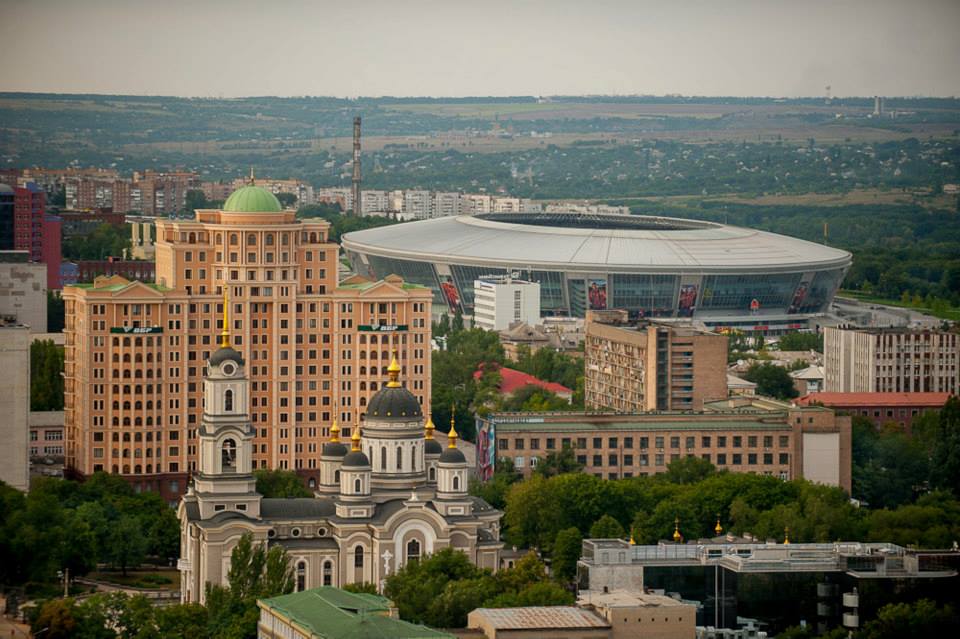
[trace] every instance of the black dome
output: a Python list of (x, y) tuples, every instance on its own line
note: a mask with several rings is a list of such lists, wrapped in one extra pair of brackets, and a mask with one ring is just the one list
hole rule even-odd
[(221, 347), (211, 355), (209, 362), (211, 366), (216, 366), (226, 361), (233, 361), (240, 365), (244, 365), (244, 361), (240, 353), (228, 346), (229, 347)]
[(339, 441), (337, 442), (326, 442), (322, 447), (322, 456), (335, 457), (344, 457), (348, 452), (346, 445)]
[(365, 453), (361, 451), (352, 451), (344, 457), (342, 464), (343, 467), (361, 467), (370, 466), (370, 463)]
[(437, 440), (433, 439), (427, 439), (425, 446), (425, 453), (428, 455), (440, 455), (443, 451), (443, 447)]
[(447, 463), (467, 463), (463, 452), (456, 448), (451, 448), (447, 447), (440, 457), (439, 461)]
[(366, 419), (395, 420), (405, 421), (414, 418), (422, 417), (422, 411), (418, 401), (412, 393), (401, 386), (394, 387), (384, 386), (369, 400), (366, 413)]

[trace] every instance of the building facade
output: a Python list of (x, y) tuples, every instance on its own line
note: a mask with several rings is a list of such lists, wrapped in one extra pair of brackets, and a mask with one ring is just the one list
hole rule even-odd
[(720, 400), (727, 396), (726, 370), (728, 337), (686, 326), (647, 322), (631, 325), (606, 322), (617, 319), (617, 312), (588, 314), (584, 352), (585, 370), (585, 405), (588, 410), (608, 410), (627, 413), (672, 410), (702, 410), (705, 402)]
[(8, 324), (0, 321), (0, 368), (4, 373), (0, 381), (0, 439), (3, 443), (0, 447), (0, 480), (19, 490), (26, 491), (29, 487), (29, 450), (28, 441), (30, 405), (30, 348), (31, 340), (29, 327), (17, 324)]
[(486, 330), (503, 331), (519, 321), (533, 326), (540, 321), (540, 287), (538, 283), (515, 279), (508, 276), (478, 279), (474, 282), (475, 302), (473, 325)]
[(724, 470), (765, 474), (787, 480), (802, 478), (851, 490), (851, 429), (849, 417), (836, 415), (832, 410), (818, 406), (796, 407), (774, 400), (740, 397), (705, 405), (703, 412), (663, 412), (628, 415), (608, 413), (495, 413), (477, 420), (478, 432), (477, 473), (482, 480), (491, 477), (498, 459), (510, 458), (519, 472), (528, 477), (541, 459), (566, 447), (572, 448), (584, 471), (608, 480), (650, 475), (665, 471), (669, 463), (684, 457), (699, 457)]
[(340, 441), (335, 421), (328, 441), (323, 445), (319, 483), (314, 498), (264, 498), (255, 491), (253, 455), (256, 427), (251, 418), (255, 408), (249, 405), (253, 383), (247, 378), (245, 357), (232, 348), (225, 328), (220, 347), (207, 360), (203, 384), (204, 406), (199, 432), (199, 468), (177, 510), (181, 525), (180, 569), (182, 602), (204, 602), (207, 584), (224, 584), (227, 580), (232, 550), (243, 535), (250, 534), (255, 543), (284, 546), (289, 556), (298, 590), (369, 582), (381, 588), (388, 574), (443, 548), (452, 547), (464, 552), (475, 565), (495, 571), (499, 564), (499, 513), (480, 498), (468, 496), (468, 465), (462, 452), (456, 448), (457, 433), (451, 428), (447, 448), (433, 439), (433, 424), (425, 420), (419, 400), (400, 382), (401, 366), (395, 358), (387, 369), (387, 381), (370, 399), (362, 432), (356, 427), (350, 438), (350, 449)]
[(234, 343), (248, 353), (251, 384), (251, 419), (255, 427), (253, 462), (257, 468), (296, 469), (311, 486), (319, 481), (320, 442), (336, 418), (346, 434), (357, 425), (370, 396), (378, 389), (392, 351), (396, 349), (408, 385), (423, 407), (430, 404), (430, 292), (393, 276), (377, 283), (357, 278), (338, 284), (338, 246), (328, 241), (329, 224), (322, 220), (297, 221), (294, 210), (283, 210), (274, 195), (253, 185), (236, 191), (220, 210), (199, 210), (193, 220), (156, 220), (156, 282), (148, 284), (115, 276), (65, 288), (66, 322), (66, 466), (81, 475), (104, 471), (122, 474), (143, 489), (158, 490), (169, 499), (180, 497), (199, 460), (197, 432), (203, 403), (202, 388), (203, 363), (217, 346), (210, 336), (223, 327), (224, 294), (228, 294)]
[(824, 327), (824, 391), (831, 392), (874, 393), (879, 392), (940, 392), (957, 394), (960, 390), (960, 335), (956, 332), (929, 330), (913, 330), (906, 328), (878, 328)]
[(864, 417), (870, 419), (878, 429), (888, 424), (895, 424), (902, 430), (910, 432), (913, 420), (923, 414), (941, 409), (950, 397), (950, 393), (857, 393), (820, 392), (799, 397), (794, 401), (799, 405), (823, 405), (845, 414)]
[(0, 321), (27, 325), (32, 333), (47, 333), (47, 270), (46, 265), (30, 262), (27, 251), (0, 251)]

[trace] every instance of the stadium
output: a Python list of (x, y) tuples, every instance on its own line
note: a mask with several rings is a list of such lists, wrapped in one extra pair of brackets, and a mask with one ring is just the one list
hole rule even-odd
[(540, 283), (542, 315), (583, 316), (588, 309), (627, 309), (633, 317), (694, 318), (712, 326), (771, 332), (806, 327), (810, 318), (826, 312), (852, 261), (848, 252), (787, 236), (704, 221), (644, 216), (589, 215), (576, 213), (502, 213), (438, 218), (364, 230), (343, 235), (342, 244), (356, 272), (378, 278), (395, 273), (407, 280), (433, 289), (436, 309), (460, 310), (467, 315), (473, 313), (473, 282), (486, 276), (507, 274)]

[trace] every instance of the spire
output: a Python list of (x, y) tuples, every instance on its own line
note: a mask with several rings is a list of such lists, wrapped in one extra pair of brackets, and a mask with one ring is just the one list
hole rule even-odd
[(424, 438), (427, 440), (433, 440), (434, 438), (433, 433), (435, 426), (432, 421), (432, 417), (428, 416), (425, 426), (426, 433)]
[(255, 185), (255, 181), (254, 170), (252, 166), (250, 168), (249, 183), (250, 187)]
[(681, 534), (679, 531), (679, 518), (675, 516), (675, 528), (674, 532), (672, 536), (674, 542), (679, 543), (682, 538)]
[(632, 528), (631, 528), (629, 541), (629, 545), (631, 545), (632, 546), (636, 544)]
[(456, 449), (456, 442), (458, 435), (455, 429), (455, 407), (452, 407), (451, 417), (450, 422), (450, 429), (448, 433), (449, 444), (447, 448)]
[(339, 443), (339, 428), (336, 419), (334, 419), (333, 423), (330, 429), (330, 443)]
[(388, 368), (388, 376), (389, 380), (386, 387), (392, 388), (396, 388), (400, 387), (399, 376), (401, 368), (397, 360), (397, 352), (394, 350), (392, 360)]
[(785, 527), (784, 530), (784, 534), (785, 538), (783, 543), (784, 545), (788, 545), (790, 544), (789, 533), (789, 527)]
[(723, 531), (723, 527), (721, 526), (720, 519), (720, 515), (721, 514), (717, 513), (717, 520), (716, 525), (714, 530), (717, 536), (722, 535)]
[(361, 439), (359, 426), (354, 429), (351, 438), (351, 451), (361, 451), (360, 445)]
[(229, 309), (228, 286), (223, 286), (223, 327), (221, 333), (221, 337), (220, 344), (221, 348), (230, 348)]

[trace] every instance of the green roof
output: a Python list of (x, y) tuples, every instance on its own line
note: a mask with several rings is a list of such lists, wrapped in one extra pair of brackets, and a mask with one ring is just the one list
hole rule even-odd
[(377, 595), (353, 593), (333, 587), (327, 586), (258, 601), (259, 605), (290, 622), (317, 639), (379, 639), (389, 637), (400, 639), (432, 639), (441, 638), (452, 639), (453, 635), (389, 617), (390, 600)]
[(233, 212), (279, 212), (284, 209), (276, 196), (265, 188), (252, 185), (248, 185), (235, 190), (226, 201), (222, 210)]
[(93, 282), (66, 284), (65, 286), (102, 291), (108, 291), (113, 292), (121, 290), (125, 288), (134, 282), (138, 282), (152, 289), (162, 292), (172, 291), (172, 289), (153, 282), (141, 282), (137, 280), (130, 280), (129, 282), (96, 287)]
[(791, 426), (785, 422), (739, 421), (721, 420), (688, 421), (612, 422), (518, 422), (493, 420), (497, 433), (526, 431), (535, 432), (598, 432), (631, 431), (639, 432), (654, 431), (713, 430), (717, 431), (738, 430), (791, 430)]

